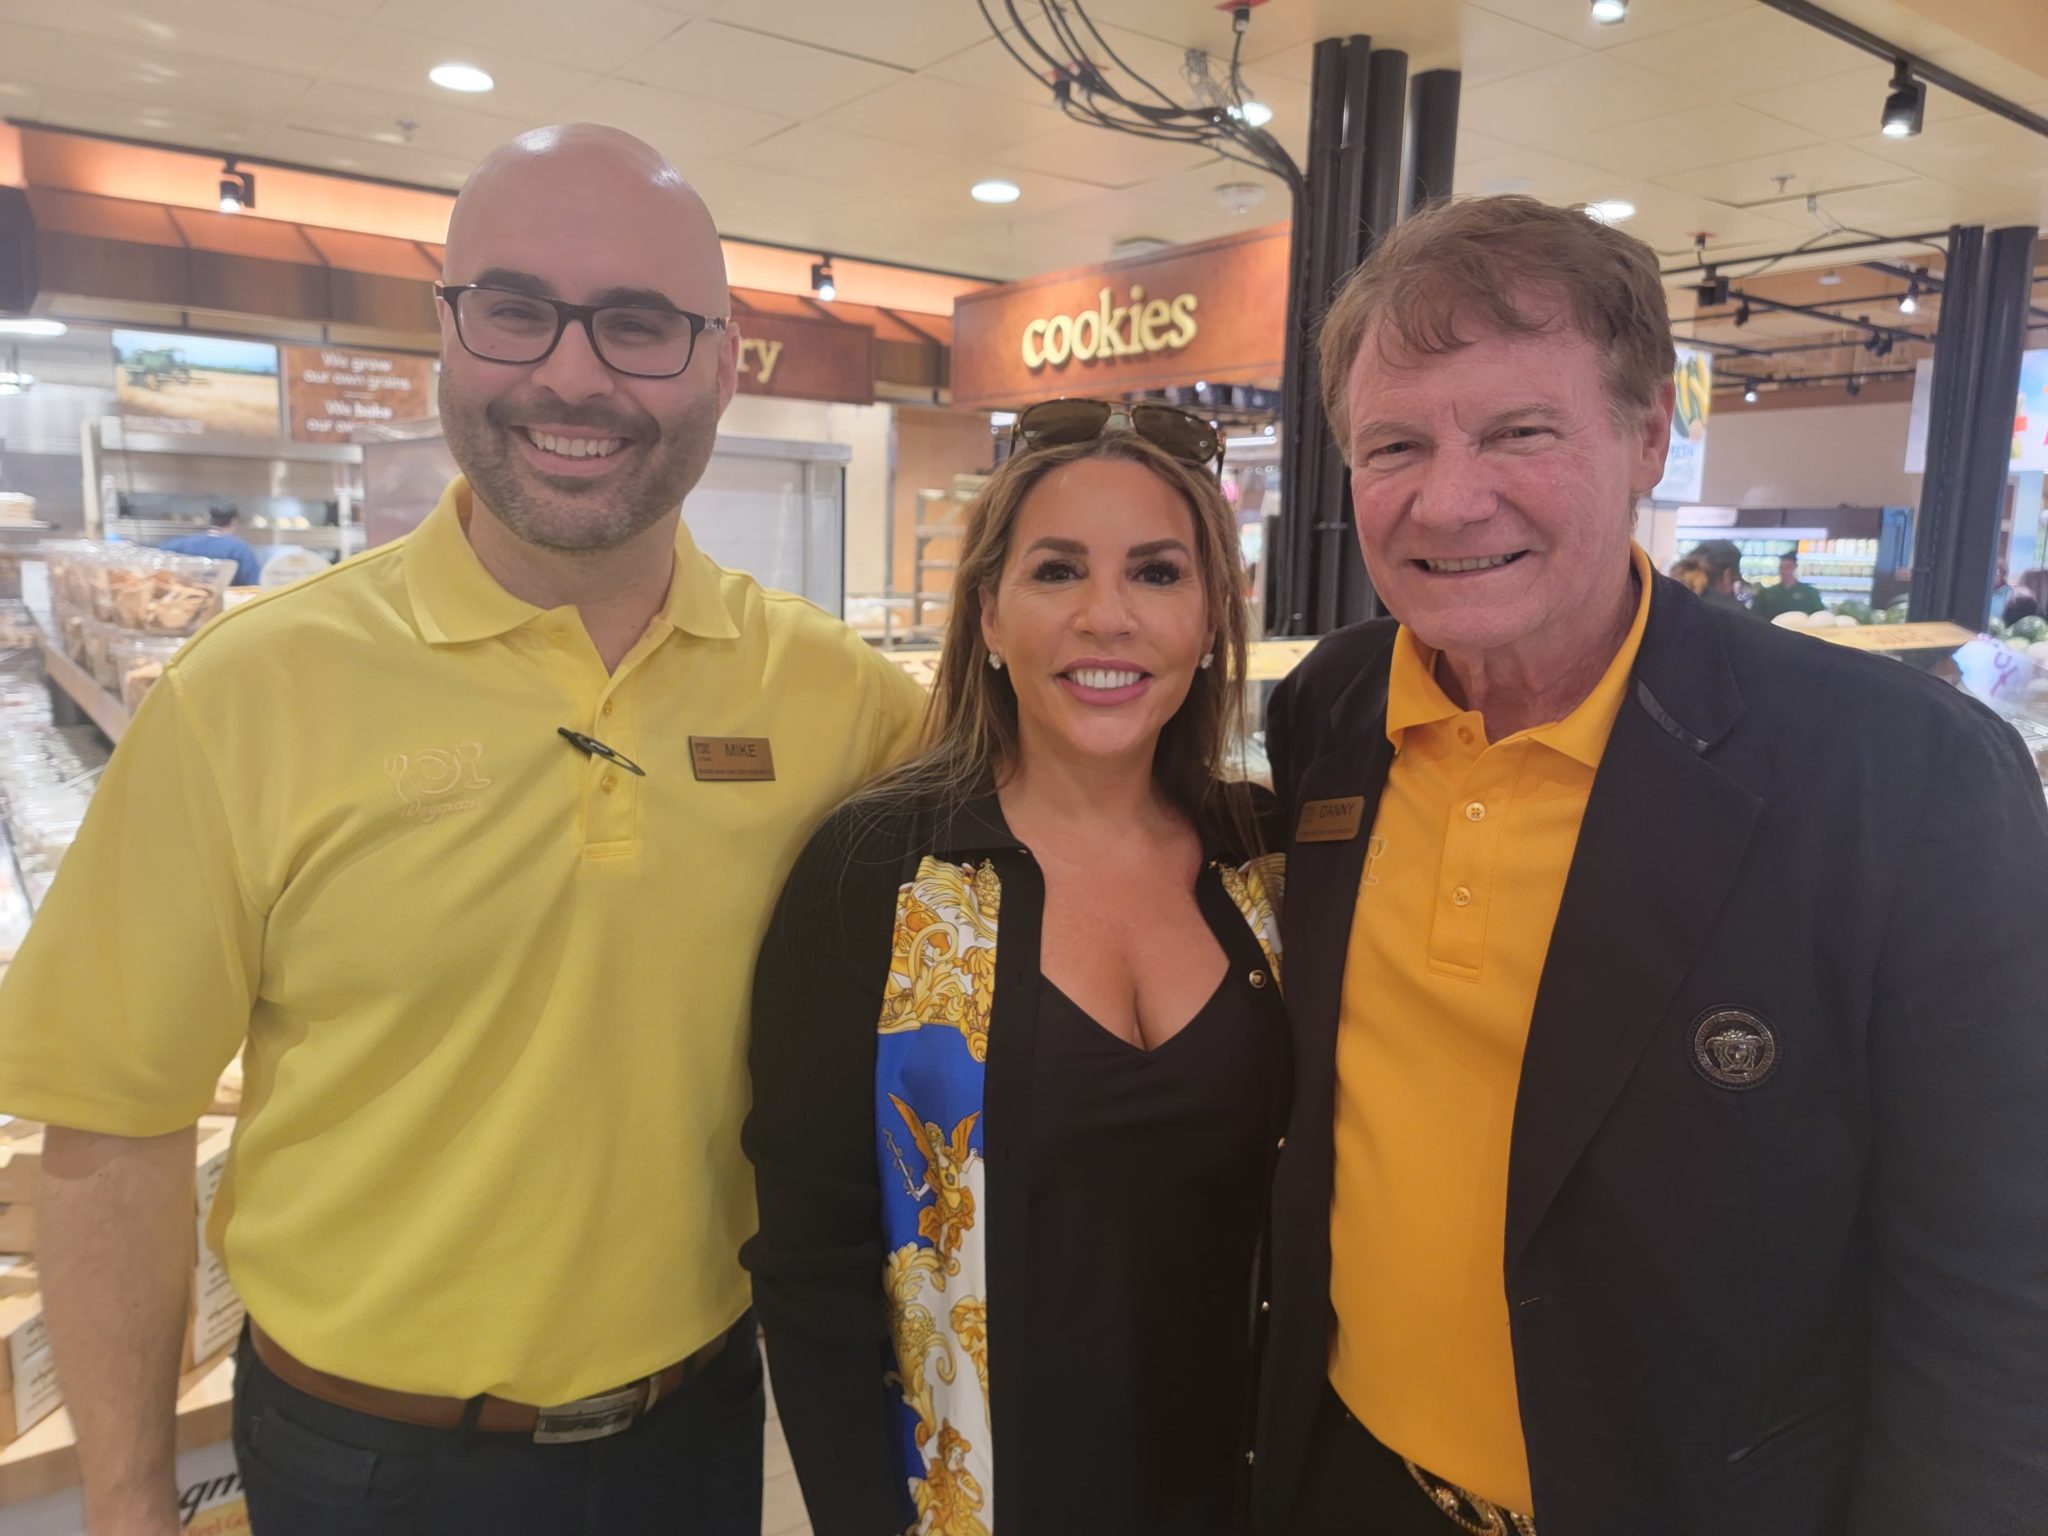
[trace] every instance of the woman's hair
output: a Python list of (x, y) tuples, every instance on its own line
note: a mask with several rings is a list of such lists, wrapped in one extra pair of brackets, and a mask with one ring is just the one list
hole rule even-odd
[[(966, 510), (945, 646), (936, 672), (919, 752), (859, 798), (868, 803), (932, 795), (956, 809), (1013, 769), (1019, 744), (1017, 701), (1008, 672), (990, 668), (982, 624), (987, 598), (1000, 584), (1021, 509), (1030, 494), (1055, 469), (1084, 460), (1123, 461), (1143, 465), (1180, 496), (1192, 514), (1196, 571), (1215, 638), (1213, 665), (1196, 671), (1186, 700), (1161, 732), (1155, 758), (1156, 780), (1173, 805), (1197, 822), (1216, 809), (1216, 792), (1239, 721), (1248, 661), (1249, 622), (1234, 517), (1215, 477), (1180, 462), (1142, 437), (1119, 430), (1082, 443), (1019, 452), (999, 467)], [(1233, 805), (1227, 811), (1242, 831), (1242, 811)]]
[(1670, 569), (1669, 575), (1682, 583), (1696, 594), (1704, 594), (1709, 584), (1710, 572), (1704, 559), (1695, 554), (1689, 554), (1680, 558)]

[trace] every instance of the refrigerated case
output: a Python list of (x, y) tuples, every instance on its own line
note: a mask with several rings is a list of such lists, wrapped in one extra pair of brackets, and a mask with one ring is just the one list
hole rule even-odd
[[(765, 586), (799, 594), (830, 613), (843, 616), (846, 468), (852, 453), (847, 445), (719, 434), (703, 477), (685, 501), (685, 517), (697, 546), (717, 563), (751, 574)], [(426, 518), (457, 469), (436, 420), (374, 429), (358, 436), (364, 467), (364, 520), (372, 546), (401, 537)]]

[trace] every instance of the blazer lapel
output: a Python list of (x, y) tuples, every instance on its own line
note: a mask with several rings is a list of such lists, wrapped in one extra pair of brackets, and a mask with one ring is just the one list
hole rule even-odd
[(1691, 596), (1660, 580), (1630, 699), (1617, 720), (1593, 788), (1553, 935), (1528, 1038), (1512, 1134), (1505, 1252), (1510, 1267), (1519, 1259), (1568, 1176), (1626, 1084), (1713, 925), (1747, 852), (1763, 801), (1708, 758), (1740, 713), (1740, 700), (1711, 620)]

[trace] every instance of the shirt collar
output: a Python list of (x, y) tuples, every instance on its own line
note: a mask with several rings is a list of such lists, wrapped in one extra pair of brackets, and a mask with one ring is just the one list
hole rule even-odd
[[(1524, 734), (1589, 767), (1597, 769), (1622, 704), (1647, 625), (1655, 574), (1647, 554), (1639, 545), (1631, 545), (1631, 561), (1638, 581), (1638, 604), (1631, 628), (1607, 669), (1588, 697), (1563, 720), (1537, 727)], [(1455, 718), (1464, 712), (1445, 692), (1434, 676), (1438, 653), (1425, 646), (1404, 625), (1397, 634), (1390, 668), (1386, 731), (1389, 741), (1399, 750), (1409, 731)]]
[[(486, 570), (467, 538), (466, 525), (472, 508), (472, 493), (465, 478), (458, 476), (447, 485), (436, 508), (406, 540), (404, 559), (407, 586), (420, 629), (431, 644), (462, 644), (501, 636), (540, 618), (545, 611), (507, 592)], [(734, 639), (739, 633), (723, 595), (719, 568), (696, 548), (686, 526), (679, 525), (676, 539), (674, 577), (657, 623), (704, 639)]]

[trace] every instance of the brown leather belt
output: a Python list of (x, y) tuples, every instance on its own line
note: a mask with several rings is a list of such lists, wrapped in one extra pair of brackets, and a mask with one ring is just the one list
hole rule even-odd
[[(660, 1372), (611, 1391), (566, 1404), (543, 1407), (487, 1396), (479, 1400), (473, 1427), (486, 1433), (530, 1434), (537, 1443), (567, 1443), (602, 1438), (622, 1432), (719, 1357), (738, 1330), (732, 1330)], [(295, 1359), (250, 1320), (250, 1340), (256, 1356), (273, 1375), (299, 1391), (339, 1407), (393, 1421), (433, 1428), (458, 1428), (469, 1419), (470, 1400), (383, 1389), (327, 1373)]]

